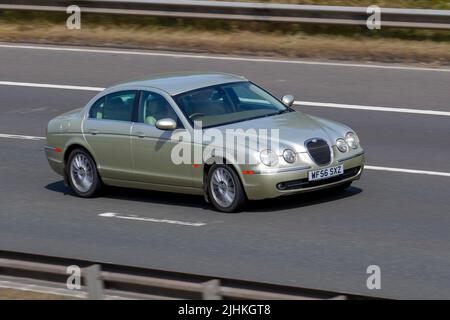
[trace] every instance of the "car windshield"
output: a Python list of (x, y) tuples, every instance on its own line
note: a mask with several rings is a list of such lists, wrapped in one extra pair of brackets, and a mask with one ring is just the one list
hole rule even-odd
[(250, 82), (237, 82), (203, 88), (177, 95), (174, 98), (181, 110), (191, 123), (194, 121), (202, 121), (202, 128), (214, 127), (232, 123), (279, 114), (289, 110), (287, 107), (267, 92)]

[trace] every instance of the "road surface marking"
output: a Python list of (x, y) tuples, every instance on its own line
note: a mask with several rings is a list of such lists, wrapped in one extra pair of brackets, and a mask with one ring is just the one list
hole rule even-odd
[(444, 111), (430, 110), (416, 109), (406, 108), (386, 107), (372, 106), (358, 105), (354, 105), (331, 103), (311, 102), (303, 101), (295, 101), (293, 105), (302, 106), (322, 107), (331, 108), (352, 109), (359, 110), (363, 110), (385, 112), (394, 112), (401, 113), (420, 114), (441, 116), (450, 116), (450, 112)]
[(450, 177), (450, 173), (434, 171), (416, 170), (411, 169), (395, 168), (390, 167), (370, 166), (365, 166), (364, 168), (369, 170), (384, 171), (394, 172), (407, 173), (415, 174), (430, 175), (439, 176)]
[[(438, 116), (450, 116), (450, 112), (446, 111), (433, 110), (389, 107), (388, 107), (357, 105), (344, 104), (332, 103), (312, 102), (304, 101), (295, 101), (294, 105), (300, 106), (323, 107), (332, 108), (349, 109), (373, 111), (384, 112), (392, 112), (401, 113), (418, 114)], [(32, 83), (22, 82), (0, 81), (0, 85), (11, 86), (36, 87), (37, 88), (62, 89), (73, 90), (90, 91), (99, 92), (104, 90), (106, 88), (98, 87), (67, 85), (50, 84)]]
[(255, 62), (272, 63), (297, 64), (308, 65), (346, 67), (367, 68), (384, 69), (401, 70), (420, 71), (443, 72), (450, 72), (450, 69), (440, 68), (413, 67), (411, 66), (399, 66), (372, 64), (344, 63), (297, 60), (277, 59), (265, 58), (249, 57), (229, 56), (213, 55), (199, 54), (179, 53), (157, 52), (123, 50), (101, 49), (69, 47), (44, 46), (30, 45), (22, 45), (0, 44), (0, 48), (24, 49), (33, 50), (60, 51), (65, 52), (94, 53), (109, 54), (126, 55), (149, 56), (154, 56), (178, 58), (203, 59), (233, 61)]
[(191, 222), (181, 221), (166, 219), (161, 219), (146, 217), (140, 217), (136, 215), (124, 215), (116, 213), (103, 213), (98, 215), (101, 217), (123, 219), (124, 219), (149, 222), (164, 223), (180, 225), (198, 227), (207, 225), (205, 224), (207, 223), (199, 222)]
[[(410, 169), (398, 168), (387, 167), (377, 166), (370, 166), (366, 165), (364, 168), (368, 170), (386, 171), (417, 174), (450, 177), (450, 173), (437, 171), (431, 171)], [(107, 217), (111, 217), (127, 219), (138, 220), (143, 220), (153, 222), (160, 222), (180, 224), (189, 225), (200, 226), (205, 224), (202, 223), (194, 223), (178, 221), (166, 220), (162, 220), (150, 218), (142, 218), (135, 216), (118, 216), (114, 213), (105, 213), (99, 216)], [(45, 137), (35, 136), (18, 135), (10, 134), (0, 134), (0, 138), (13, 139), (29, 140), (33, 140), (37, 141), (46, 139)]]
[(8, 134), (0, 134), (0, 138), (14, 139), (29, 140), (43, 140), (47, 139), (45, 137), (33, 136), (20, 135)]
[(59, 89), (72, 90), (93, 91), (100, 91), (104, 90), (104, 88), (94, 87), (84, 86), (62, 85), (48, 84), (36, 83), (20, 82), (0, 81), (0, 85), (9, 86), (18, 86), (27, 87), (40, 88)]

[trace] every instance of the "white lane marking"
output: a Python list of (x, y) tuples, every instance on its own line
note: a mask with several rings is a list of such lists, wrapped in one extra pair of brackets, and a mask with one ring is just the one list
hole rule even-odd
[[(369, 166), (367, 165), (363, 168), (370, 170), (386, 171), (417, 174), (430, 175), (450, 177), (450, 173), (435, 171), (418, 170), (410, 169), (397, 168), (376, 166)], [(201, 226), (206, 224), (199, 222), (195, 223), (178, 221), (170, 220), (163, 220), (151, 218), (144, 218), (136, 216), (121, 216), (115, 213), (104, 213), (99, 215), (103, 217), (118, 218), (136, 220), (140, 220), (152, 222), (159, 222), (179, 224), (197, 226)], [(18, 139), (27, 140), (45, 140), (45, 137), (4, 134), (0, 134), (0, 138)]]
[(104, 90), (104, 88), (94, 87), (84, 86), (62, 85), (48, 84), (36, 83), (22, 82), (0, 81), (0, 85), (9, 86), (16, 86), (29, 87), (40, 88), (59, 89), (72, 90), (93, 91), (100, 91)]
[(403, 173), (417, 174), (426, 175), (432, 175), (437, 176), (450, 177), (450, 173), (444, 172), (433, 171), (417, 170), (410, 169), (396, 168), (389, 167), (371, 166), (364, 166), (364, 169), (380, 171), (398, 172)]
[[(304, 101), (295, 101), (294, 105), (300, 106), (321, 107), (334, 108), (349, 109), (373, 111), (386, 112), (408, 113), (413, 114), (435, 115), (440, 116), (450, 116), (450, 112), (436, 110), (403, 108), (391, 107), (368, 106), (360, 105), (356, 105), (332, 103), (328, 103)], [(67, 85), (47, 84), (35, 83), (29, 83), (5, 81), (0, 81), (0, 85), (15, 86), (20, 86), (41, 88), (60, 89), (76, 90), (87, 91), (92, 91), (97, 92), (102, 91), (106, 88), (98, 87), (83, 86)]]
[(450, 116), (450, 112), (424, 109), (399, 108), (393, 107), (383, 107), (375, 106), (355, 105), (344, 104), (330, 103), (312, 102), (304, 101), (295, 101), (293, 105), (302, 106), (334, 108), (350, 109), (361, 110), (373, 111), (386, 112), (394, 112), (401, 113), (420, 114), (431, 115), (444, 116)]
[(123, 219), (124, 219), (149, 222), (164, 223), (180, 225), (198, 227), (207, 225), (205, 224), (207, 223), (199, 222), (191, 222), (181, 221), (166, 219), (161, 219), (146, 217), (140, 217), (136, 215), (124, 215), (116, 213), (112, 213), (108, 212), (109, 213), (103, 213), (98, 215), (101, 217)]
[(128, 55), (151, 56), (156, 56), (178, 58), (203, 59), (233, 61), (255, 62), (272, 63), (297, 64), (325, 66), (347, 67), (366, 68), (385, 69), (400, 70), (421, 71), (444, 72), (450, 72), (450, 69), (440, 68), (413, 67), (409, 66), (397, 66), (372, 64), (343, 63), (297, 60), (275, 59), (266, 58), (246, 57), (233, 56), (207, 55), (180, 53), (150, 52), (142, 51), (120, 50), (103, 49), (81, 48), (76, 48), (49, 46), (23, 45), (0, 44), (0, 48), (26, 49), (33, 50), (61, 51), (68, 52), (95, 53)]
[(35, 136), (18, 135), (10, 134), (0, 134), (0, 138), (14, 139), (29, 140), (43, 140), (47, 139), (45, 137)]

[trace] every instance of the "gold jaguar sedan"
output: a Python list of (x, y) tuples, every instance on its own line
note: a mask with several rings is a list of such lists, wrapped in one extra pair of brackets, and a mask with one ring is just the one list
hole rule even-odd
[(360, 178), (364, 164), (364, 152), (354, 131), (345, 125), (293, 110), (294, 98), (291, 94), (278, 99), (257, 85), (240, 76), (217, 73), (184, 73), (158, 75), (139, 81), (134, 81), (114, 86), (99, 93), (83, 108), (72, 111), (52, 119), (48, 124), (46, 154), (51, 168), (63, 177), (66, 184), (80, 197), (91, 197), (97, 194), (103, 185), (107, 185), (200, 195), (222, 212), (236, 212), (242, 209), (247, 200), (265, 199), (328, 188), (338, 191), (349, 187), (352, 182)]

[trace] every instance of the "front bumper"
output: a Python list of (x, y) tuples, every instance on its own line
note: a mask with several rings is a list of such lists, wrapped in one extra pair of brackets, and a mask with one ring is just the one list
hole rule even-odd
[[(297, 170), (272, 173), (261, 173), (242, 176), (243, 183), (248, 199), (253, 200), (258, 200), (278, 197), (280, 196), (301, 193), (328, 188), (359, 179), (362, 173), (364, 166), (364, 153), (362, 152), (345, 159), (335, 160), (328, 165), (323, 167), (307, 168)], [(344, 164), (344, 174), (338, 177), (317, 181), (319, 182), (308, 182), (308, 171), (328, 167), (336, 166)]]

